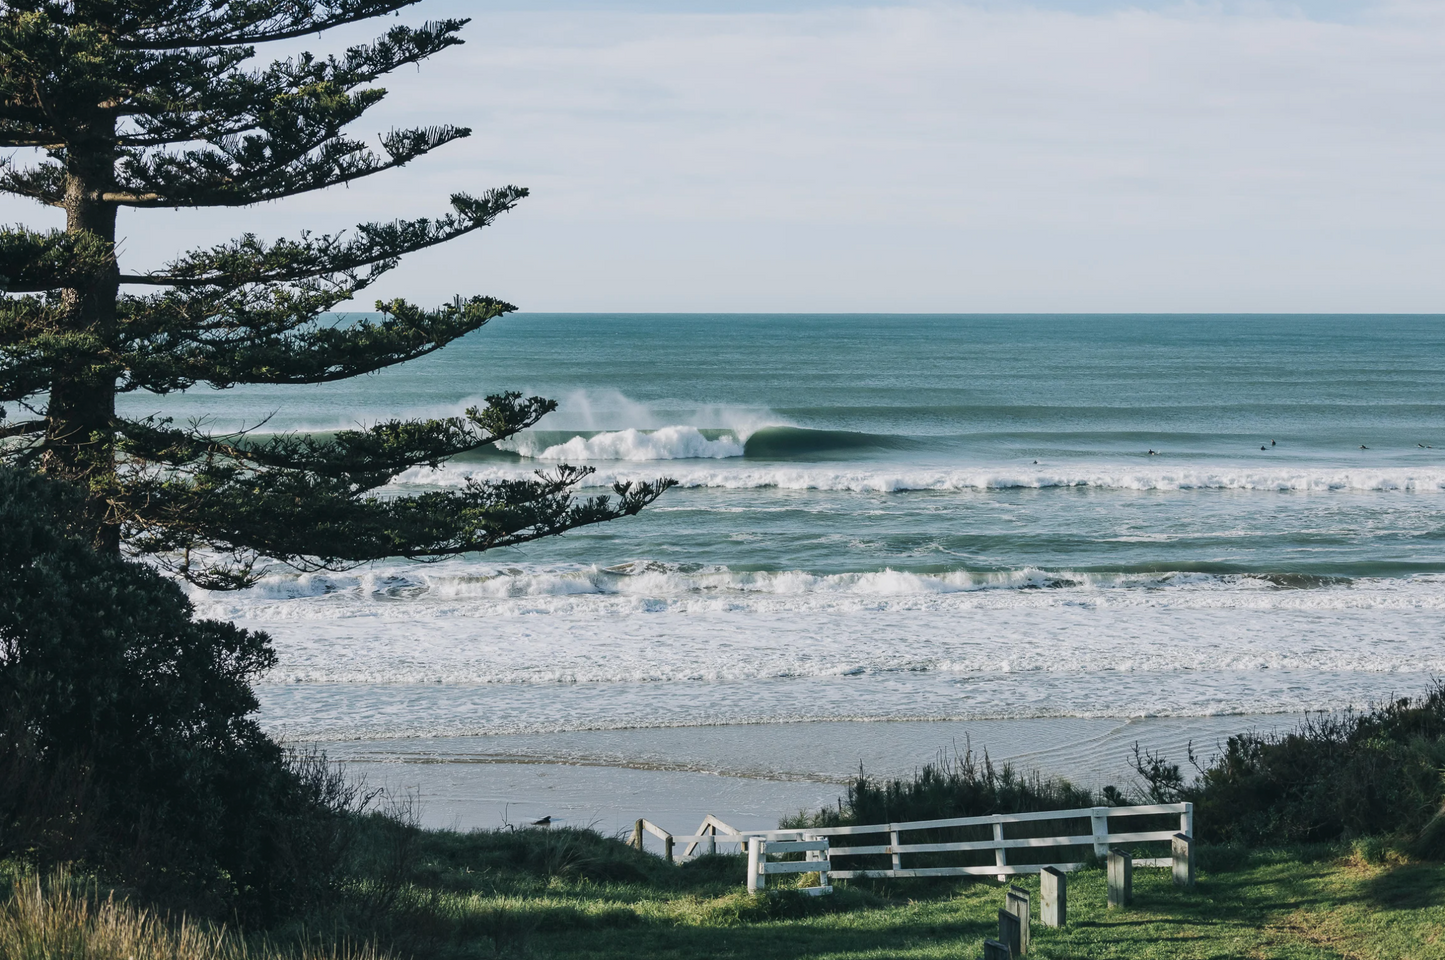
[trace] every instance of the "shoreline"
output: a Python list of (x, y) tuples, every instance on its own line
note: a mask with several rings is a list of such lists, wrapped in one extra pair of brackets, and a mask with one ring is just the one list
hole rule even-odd
[(859, 768), (876, 777), (906, 776), (941, 756), (971, 748), (975, 755), (1097, 789), (1109, 783), (1125, 788), (1135, 781), (1127, 762), (1134, 743), (1184, 765), (1188, 742), (1207, 757), (1226, 736), (1250, 730), (1287, 730), (1298, 724), (1301, 713), (1192, 717), (1094, 718), (1037, 718), (972, 721), (816, 721), (455, 737), (310, 742), (371, 786), (385, 788), (392, 797), (415, 797), (424, 826), (466, 830), (525, 824), (549, 816), (569, 826), (593, 826), (607, 835), (629, 830), (636, 818), (647, 817), (675, 833), (686, 833), (710, 813), (741, 829), (772, 828), (782, 816), (835, 803)]

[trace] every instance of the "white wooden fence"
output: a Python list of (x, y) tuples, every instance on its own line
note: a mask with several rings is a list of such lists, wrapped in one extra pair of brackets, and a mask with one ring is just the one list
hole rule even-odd
[[(748, 892), (756, 892), (765, 887), (768, 875), (787, 874), (819, 874), (818, 886), (798, 888), (802, 892), (812, 895), (832, 893), (833, 889), (829, 881), (831, 862), (829, 858), (829, 840), (822, 839), (790, 841), (768, 840), (756, 836), (748, 838), (748, 865), (746, 884)], [(801, 861), (772, 862), (767, 859), (771, 855), (780, 855), (803, 852), (805, 859)]]
[[(995, 876), (1001, 879), (1009, 875), (1039, 873), (1046, 865), (1062, 870), (1078, 869), (1081, 862), (1044, 858), (1042, 862), (1009, 863), (1009, 851), (1046, 851), (1054, 848), (1089, 847), (1102, 858), (1111, 846), (1147, 843), (1170, 843), (1177, 834), (1194, 837), (1193, 805), (1189, 803), (1087, 808), (883, 824), (787, 830), (739, 831), (709, 814), (694, 835), (674, 836), (644, 820), (638, 820), (633, 842), (641, 849), (643, 829), (662, 837), (668, 858), (672, 860), (676, 842), (685, 843), (682, 858), (715, 852), (719, 844), (745, 845), (752, 837), (766, 841), (769, 852), (782, 852), (777, 843), (828, 840), (830, 844), (823, 855), (830, 866), (826, 878), (883, 877)], [(992, 864), (938, 865), (921, 866), (904, 862), (922, 854), (968, 853), (975, 854), (993, 852)], [(991, 827), (991, 838), (972, 840), (907, 842), (906, 833)], [(1030, 831), (1025, 824), (1088, 820), (1090, 832), (1036, 836), (1008, 835)], [(841, 858), (890, 856), (890, 866), (839, 869), (836, 862)], [(1179, 816), (1178, 828), (1137, 830), (1139, 817)], [(1132, 862), (1139, 867), (1173, 867), (1174, 857), (1138, 858)], [(869, 837), (887, 838), (884, 843), (860, 843), (856, 840)], [(803, 870), (800, 863), (792, 872), (818, 872)]]

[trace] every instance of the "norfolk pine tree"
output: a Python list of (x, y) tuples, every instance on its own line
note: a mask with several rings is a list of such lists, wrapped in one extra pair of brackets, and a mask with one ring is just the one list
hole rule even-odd
[(0, 146), (33, 150), (0, 158), (0, 189), (64, 210), (66, 229), (43, 232), (13, 226), (0, 232), (0, 459), (26, 463), (87, 490), (87, 523), (101, 549), (152, 554), (195, 583), (217, 588), (243, 586), (258, 578), (257, 558), (275, 558), (302, 569), (329, 569), (386, 557), (427, 559), (515, 544), (635, 513), (658, 496), (672, 481), (616, 484), (612, 494), (578, 499), (572, 492), (589, 471), (566, 465), (528, 479), (468, 483), (461, 489), (392, 499), (372, 493), (402, 471), (486, 446), (528, 428), (556, 406), (551, 400), (503, 393), (458, 417), (385, 422), (321, 438), (303, 435), (214, 434), (195, 424), (117, 416), (116, 395), (137, 391), (166, 394), (198, 385), (317, 384), (363, 375), (428, 354), (516, 308), (487, 296), (460, 297), (430, 310), (399, 299), (375, 303), (381, 318), (340, 320), (330, 311), (361, 293), (408, 254), (486, 227), (528, 194), (513, 186), (451, 197), (451, 211), (440, 217), (359, 225), (353, 232), (265, 242), (254, 235), (184, 254), (155, 272), (126, 273), (116, 259), (117, 210), (248, 206), (318, 190), (399, 167), (471, 132), (451, 126), (389, 131), (376, 150), (342, 132), (385, 95), (374, 80), (461, 42), (462, 19), (392, 27), (378, 40), (326, 58), (257, 59), (258, 46), (398, 12), (414, 0), (6, 0), (0, 3)]

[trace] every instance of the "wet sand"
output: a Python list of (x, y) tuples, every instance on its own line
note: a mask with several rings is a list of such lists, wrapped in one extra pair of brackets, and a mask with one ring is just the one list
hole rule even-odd
[(1298, 714), (1186, 718), (1052, 718), (976, 721), (827, 722), (639, 729), (447, 738), (324, 742), (318, 745), (371, 785), (420, 798), (422, 820), (427, 826), (469, 829), (527, 824), (542, 817), (612, 833), (628, 830), (642, 816), (675, 833), (690, 833), (709, 812), (743, 829), (770, 828), (789, 813), (835, 803), (860, 765), (871, 776), (906, 776), (939, 755), (972, 748), (975, 753), (1096, 788), (1111, 783), (1124, 788), (1136, 782), (1128, 763), (1134, 742), (1184, 764), (1187, 744), (1207, 758), (1230, 733), (1293, 728)]

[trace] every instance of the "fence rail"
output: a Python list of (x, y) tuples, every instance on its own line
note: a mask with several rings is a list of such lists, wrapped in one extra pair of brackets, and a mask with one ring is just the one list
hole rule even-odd
[[(781, 843), (828, 839), (829, 876), (840, 878), (873, 877), (1006, 876), (1040, 872), (1045, 866), (1065, 870), (1078, 869), (1082, 862), (1048, 861), (1033, 863), (1009, 863), (1010, 851), (1044, 851), (1091, 847), (1096, 856), (1105, 857), (1112, 846), (1140, 844), (1171, 844), (1176, 836), (1194, 837), (1193, 804), (1176, 803), (1114, 807), (1099, 807), (867, 825), (769, 830), (737, 830), (710, 814), (693, 835), (673, 836), (645, 820), (638, 820), (633, 840), (640, 849), (644, 829), (663, 837), (666, 855), (673, 860), (675, 843), (685, 843), (682, 858), (716, 852), (719, 844), (746, 846), (754, 838), (765, 841), (770, 852), (781, 853)], [(1088, 820), (1089, 833), (1072, 832), (1040, 836), (1008, 836), (1011, 826)], [(982, 827), (991, 828), (991, 839), (951, 840), (919, 838), (918, 842), (905, 842), (903, 834)], [(993, 852), (993, 863), (937, 864), (938, 854), (984, 854)], [(1139, 830), (1138, 818), (1178, 815), (1178, 827)], [(838, 865), (840, 858), (891, 857), (891, 866)], [(1134, 859), (1133, 864), (1140, 867), (1172, 867), (1176, 861), (1173, 856)], [(839, 845), (841, 838), (886, 837), (888, 842)], [(934, 864), (916, 862), (919, 855), (933, 855)]]

